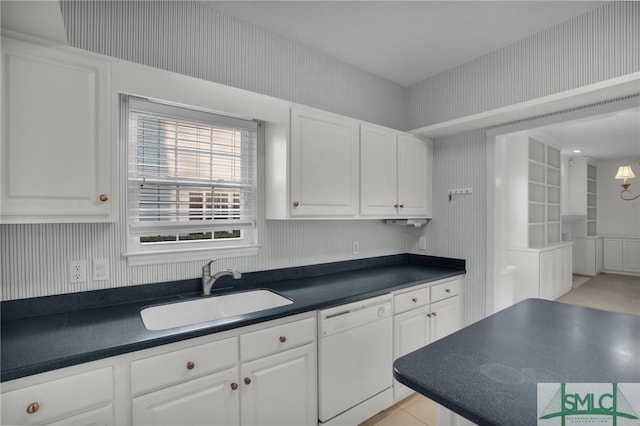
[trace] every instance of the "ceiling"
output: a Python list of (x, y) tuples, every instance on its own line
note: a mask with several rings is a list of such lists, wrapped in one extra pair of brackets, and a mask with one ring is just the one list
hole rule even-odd
[[(200, 1), (208, 6), (314, 49), (403, 86), (410, 85), (484, 55), (604, 5), (604, 1), (274, 1)], [(535, 130), (554, 139), (568, 155), (583, 155), (602, 160), (627, 157), (640, 158), (640, 108), (545, 127)], [(573, 153), (573, 149), (581, 149), (582, 153)]]
[(491, 52), (606, 4), (602, 1), (272, 1), (200, 1), (202, 3), (269, 31), (313, 48), (335, 58), (402, 85), (407, 86)]
[[(639, 107), (605, 114), (538, 128), (532, 130), (536, 134), (540, 134), (552, 139), (562, 150), (563, 154), (570, 156), (587, 156), (598, 160), (629, 159), (640, 159), (640, 105)], [(581, 150), (578, 154), (573, 150)]]

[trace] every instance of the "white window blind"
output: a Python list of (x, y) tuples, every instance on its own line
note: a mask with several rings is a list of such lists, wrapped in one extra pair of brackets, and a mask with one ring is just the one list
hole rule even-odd
[(140, 237), (140, 242), (183, 241), (198, 239), (241, 238), (243, 230), (255, 228), (256, 218), (256, 158), (257, 122), (219, 115), (132, 97), (125, 97), (124, 101), (128, 119), (128, 223), (130, 236)]

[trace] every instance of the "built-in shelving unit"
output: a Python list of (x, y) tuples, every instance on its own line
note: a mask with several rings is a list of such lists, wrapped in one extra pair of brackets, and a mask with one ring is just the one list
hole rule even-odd
[(560, 151), (533, 138), (529, 138), (528, 148), (528, 196), (528, 208), (529, 212), (528, 219), (528, 247), (544, 247), (561, 241), (560, 201), (561, 197), (561, 181), (560, 168), (561, 162)]

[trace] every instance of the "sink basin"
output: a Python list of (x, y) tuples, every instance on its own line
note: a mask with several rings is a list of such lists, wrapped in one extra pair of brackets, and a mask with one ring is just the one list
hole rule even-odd
[(268, 290), (256, 290), (211, 297), (206, 297), (168, 304), (149, 307), (141, 310), (141, 318), (147, 330), (162, 330), (225, 318), (264, 310), (287, 305), (293, 303), (293, 301)]

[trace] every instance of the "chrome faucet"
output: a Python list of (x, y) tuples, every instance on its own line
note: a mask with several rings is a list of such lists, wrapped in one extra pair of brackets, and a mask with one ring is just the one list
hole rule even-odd
[(207, 296), (211, 295), (211, 291), (214, 284), (216, 280), (223, 276), (227, 275), (231, 275), (233, 279), (240, 279), (242, 276), (242, 274), (232, 269), (226, 269), (212, 274), (212, 265), (216, 260), (214, 259), (208, 263), (203, 266), (202, 271), (202, 295)]

